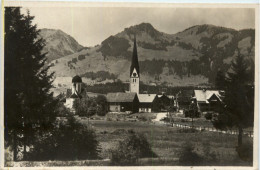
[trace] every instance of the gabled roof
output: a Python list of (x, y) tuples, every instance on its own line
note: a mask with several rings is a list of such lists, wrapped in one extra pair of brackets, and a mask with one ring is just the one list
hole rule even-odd
[(137, 97), (137, 94), (135, 93), (127, 93), (119, 92), (117, 93), (109, 93), (106, 95), (108, 103), (109, 102), (133, 102), (136, 95)]
[(139, 66), (138, 59), (137, 50), (136, 43), (136, 39), (134, 36), (134, 43), (133, 52), (132, 61), (130, 69), (130, 76), (131, 76), (134, 70), (134, 68), (135, 68), (138, 75), (138, 77), (140, 77), (139, 70)]
[(66, 98), (77, 98), (88, 97), (88, 96), (85, 91), (83, 88), (80, 94), (76, 91), (76, 92), (72, 94), (72, 89), (67, 89), (66, 96)]
[(140, 103), (152, 103), (156, 96), (156, 94), (138, 94), (138, 98)]
[(220, 102), (221, 101), (219, 91), (217, 90), (194, 90), (195, 94), (195, 97), (198, 102), (204, 102), (208, 103), (208, 100), (214, 95), (219, 98)]

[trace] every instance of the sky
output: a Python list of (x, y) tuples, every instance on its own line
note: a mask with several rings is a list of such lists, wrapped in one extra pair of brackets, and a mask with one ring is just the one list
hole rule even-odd
[(35, 17), (34, 21), (38, 26), (38, 28), (44, 28), (59, 29), (72, 36), (83, 46), (93, 46), (100, 43), (111, 35), (114, 35), (122, 31), (127, 27), (139, 24), (143, 22), (150, 23), (159, 31), (171, 34), (173, 34), (195, 25), (205, 24), (209, 24), (237, 29), (238, 30), (248, 28), (255, 28), (255, 13), (254, 9), (246, 8), (175, 8), (171, 7), (167, 8), (159, 8), (151, 7), (153, 8), (137, 7), (58, 7), (25, 7), (30, 10), (30, 14)]

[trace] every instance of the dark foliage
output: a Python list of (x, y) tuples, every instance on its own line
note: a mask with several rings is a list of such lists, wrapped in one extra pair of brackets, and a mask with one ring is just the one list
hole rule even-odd
[(51, 133), (47, 134), (43, 137), (39, 138), (39, 140), (35, 143), (34, 147), (28, 155), (28, 160), (35, 161), (58, 160), (75, 160), (94, 159), (98, 159), (99, 150), (98, 141), (96, 140), (96, 136), (93, 130), (77, 121), (74, 117), (68, 117), (68, 121), (65, 123), (56, 123), (60, 125), (54, 129)]
[(184, 111), (185, 117), (196, 118), (200, 117), (200, 113), (198, 112), (198, 108), (196, 104), (194, 103), (192, 103), (190, 104), (188, 109)]
[(107, 101), (105, 96), (103, 95), (98, 95), (97, 97), (89, 98), (84, 98), (75, 101), (74, 105), (76, 112), (77, 115), (85, 117), (90, 117), (96, 114), (100, 116), (104, 116), (107, 112)]
[(85, 59), (85, 55), (79, 55), (78, 57), (78, 61), (79, 59), (80, 61)]
[(114, 74), (112, 73), (110, 73), (107, 71), (100, 71), (96, 72), (87, 72), (79, 76), (84, 77), (91, 78), (93, 80), (99, 79), (99, 81), (103, 81), (107, 79), (114, 80), (118, 77)]
[(125, 84), (120, 81), (118, 81), (118, 82), (102, 84), (96, 84), (93, 86), (87, 86), (88, 92), (91, 92), (105, 94), (115, 92), (124, 92), (129, 88), (129, 84)]
[(182, 149), (179, 154), (179, 164), (182, 166), (198, 166), (203, 165), (203, 158), (194, 151), (194, 146), (190, 143), (185, 143), (184, 147)]
[(208, 112), (205, 114), (205, 118), (208, 120), (211, 120), (212, 118), (212, 114), (214, 113)]
[(240, 146), (237, 147), (236, 150), (240, 159), (244, 160), (242, 161), (252, 162), (253, 160), (253, 143), (251, 142), (246, 142), (244, 143)]
[(127, 28), (124, 30), (128, 35), (130, 37), (134, 35), (138, 35), (143, 33), (144, 32), (146, 33), (156, 40), (159, 40), (161, 38), (162, 34), (162, 33), (158, 31), (149, 23), (141, 23), (141, 24)]
[(238, 54), (235, 60), (232, 62), (231, 69), (227, 74), (225, 78), (224, 88), (225, 90), (225, 94), (223, 102), (224, 102), (224, 106), (221, 113), (217, 118), (213, 120), (213, 125), (217, 128), (224, 129), (229, 128), (234, 126), (238, 128), (239, 131), (238, 140), (239, 147), (242, 143), (242, 139), (243, 129), (247, 127), (253, 127), (254, 115), (254, 84), (254, 78), (252, 72), (254, 72), (254, 68), (253, 70), (243, 55)]
[(77, 58), (72, 58), (72, 63), (77, 63), (78, 59), (77, 61)]
[(192, 45), (190, 44), (188, 44), (184, 42), (179, 42), (178, 45), (179, 46), (186, 50), (193, 50), (194, 49)]
[(139, 158), (156, 157), (158, 156), (151, 150), (151, 147), (144, 135), (132, 132), (122, 141), (120, 141), (116, 149), (111, 151), (111, 164), (117, 166), (130, 166), (137, 165), (137, 162)]
[(35, 17), (30, 16), (29, 11), (26, 16), (20, 13), (20, 8), (12, 7), (5, 7), (5, 35), (4, 39), (5, 45), (4, 49), (5, 53), (4, 85), (5, 125), (5, 140), (14, 148), (14, 160), (16, 160), (18, 146), (24, 146), (23, 156), (26, 158), (26, 146), (32, 145), (35, 140), (35, 137), (38, 132), (42, 133), (52, 128), (57, 113), (56, 106), (58, 101), (53, 98), (53, 94), (49, 91), (52, 87), (53, 73), (49, 74), (48, 71), (51, 66), (46, 66), (46, 53), (42, 54), (42, 50), (45, 44), (44, 40), (38, 38), (39, 34), (36, 25), (32, 25), (33, 19)]
[(204, 143), (202, 144), (203, 148), (202, 149), (202, 153), (200, 154), (196, 152), (197, 150), (192, 143), (188, 142), (186, 142), (182, 148), (179, 153), (179, 164), (182, 166), (195, 166), (216, 165), (218, 160), (215, 152), (210, 150), (210, 144), (208, 143)]
[(97, 105), (97, 115), (102, 116), (104, 116), (107, 112), (107, 100), (105, 96), (103, 95), (98, 95), (96, 99)]
[(225, 88), (225, 75), (224, 74), (220, 69), (217, 73), (215, 83), (216, 88), (224, 90)]
[(161, 50), (167, 51), (167, 47), (166, 49), (167, 44), (159, 43), (161, 44), (157, 43), (159, 44), (154, 44), (143, 42), (138, 42), (138, 46), (139, 46), (145, 49), (160, 50)]
[(103, 56), (110, 56), (123, 57), (131, 59), (130, 58), (131, 54), (132, 53), (127, 51), (130, 46), (129, 41), (123, 38), (119, 38), (114, 36), (110, 36), (110, 37), (103, 41), (102, 44), (101, 48), (98, 50), (97, 51), (102, 53)]

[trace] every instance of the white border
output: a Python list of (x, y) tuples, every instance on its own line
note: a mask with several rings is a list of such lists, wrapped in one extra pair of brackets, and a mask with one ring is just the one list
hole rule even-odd
[[(258, 169), (259, 147), (259, 142), (258, 138), (259, 130), (259, 116), (258, 118), (259, 108), (258, 106), (259, 102), (259, 60), (259, 1), (255, 0), (242, 1), (230, 0), (209, 1), (205, 0), (195, 1), (188, 0), (180, 1), (176, 0), (172, 1), (168, 0), (160, 1), (154, 1), (146, 2), (145, 0), (133, 1), (129, 1), (119, 0), (111, 2), (110, 0), (102, 0), (104, 1), (96, 0), (90, 0), (87, 2), (83, 0), (79, 0), (78, 2), (65, 1), (61, 0), (56, 0), (56, 3), (52, 0), (46, 0), (38, 1), (34, 0), (28, 1), (2, 1), (1, 19), (3, 22), (3, 10), (4, 6), (15, 6), (30, 7), (34, 6), (43, 7), (104, 7), (148, 7), (183, 8), (255, 8), (255, 28), (256, 32), (255, 55), (255, 108), (254, 131), (254, 158), (253, 167), (233, 167), (229, 166), (221, 167), (182, 167), (178, 166), (176, 167), (162, 166), (164, 167), (156, 166), (152, 167), (148, 166), (143, 167), (137, 166), (139, 167), (35, 167), (13, 168), (9, 169), (83, 169), (85, 168), (93, 170), (100, 169), (152, 169), (191, 169), (197, 169), (201, 170), (208, 169), (221, 169), (225, 170), (234, 169)], [(0, 167), (4, 167), (4, 148), (3, 137), (4, 131), (3, 120), (3, 90), (4, 80), (3, 82), (4, 74), (4, 50), (4, 40), (5, 39), (1, 38), (1, 70), (0, 78), (1, 82), (0, 95), (1, 93), (0, 103), (1, 115), (0, 120), (1, 140), (1, 144)], [(1, 37), (3, 37), (4, 33), (4, 25), (1, 21)], [(203, 4), (206, 2), (207, 4)]]

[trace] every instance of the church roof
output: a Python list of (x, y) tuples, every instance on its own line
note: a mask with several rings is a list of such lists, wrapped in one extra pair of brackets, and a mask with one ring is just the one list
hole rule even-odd
[(72, 98), (80, 98), (82, 97), (78, 94), (74, 93), (69, 97)]
[(82, 83), (82, 80), (80, 76), (77, 75), (73, 77), (72, 82), (73, 83)]
[(108, 93), (106, 97), (107, 97), (107, 101), (110, 102), (133, 102), (136, 95), (136, 93), (127, 93), (120, 92), (116, 93)]
[(138, 57), (137, 52), (136, 39), (134, 36), (134, 43), (133, 52), (132, 61), (130, 69), (130, 76), (131, 76), (134, 70), (134, 68), (135, 68), (138, 75), (140, 78), (139, 69)]

